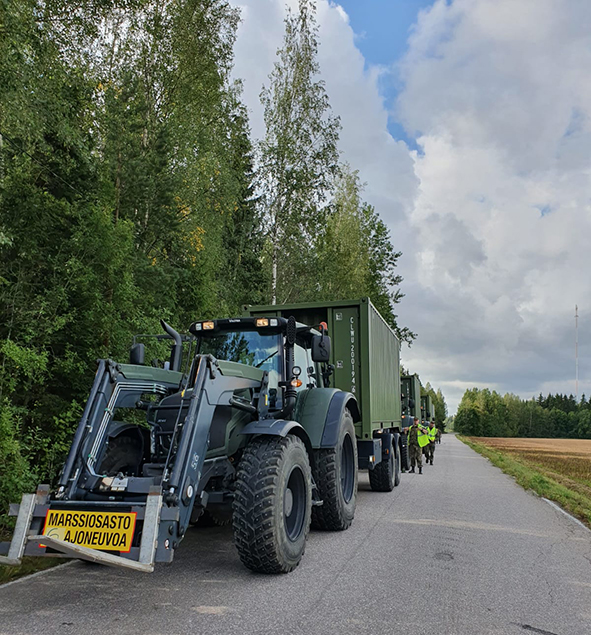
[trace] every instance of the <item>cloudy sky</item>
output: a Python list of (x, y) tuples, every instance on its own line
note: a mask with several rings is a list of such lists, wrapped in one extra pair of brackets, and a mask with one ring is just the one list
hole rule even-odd
[[(399, 307), (399, 321), (419, 334), (417, 342), (401, 351), (404, 365), (443, 391), (453, 414), (466, 387), (487, 387), (528, 398), (540, 392), (574, 392), (574, 306), (579, 306), (579, 394), (591, 392), (591, 1), (579, 0), (318, 0), (321, 45), (319, 60), (333, 110), (342, 118), (341, 146), (343, 158), (359, 171), (367, 185), (365, 194), (391, 228), (394, 247), (404, 252), (400, 262), (405, 297)], [(233, 0), (242, 10), (234, 73), (244, 81), (244, 99), (250, 110), (253, 135), (260, 138), (264, 130), (258, 97), (282, 40), (285, 0)]]

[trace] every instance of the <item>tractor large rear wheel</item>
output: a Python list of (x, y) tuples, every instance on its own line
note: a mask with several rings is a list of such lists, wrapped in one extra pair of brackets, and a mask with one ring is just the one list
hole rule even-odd
[(357, 461), (357, 447), (353, 419), (349, 410), (345, 409), (341, 421), (338, 440), (335, 448), (316, 450), (315, 455), (315, 480), (319, 497), (324, 503), (320, 506), (312, 507), (312, 528), (337, 531), (347, 529), (352, 523), (355, 512), (358, 478)]
[(143, 455), (143, 447), (140, 438), (134, 435), (126, 435), (124, 434), (110, 439), (100, 466), (99, 472), (108, 476), (115, 476), (120, 473), (129, 476), (138, 476)]
[(234, 539), (239, 555), (244, 565), (251, 570), (263, 573), (288, 573), (297, 567), (303, 555), (310, 524), (312, 498), (310, 461), (304, 444), (298, 437), (289, 435), (285, 437), (258, 437), (250, 441), (244, 451), (237, 470), (233, 509), (233, 521)]

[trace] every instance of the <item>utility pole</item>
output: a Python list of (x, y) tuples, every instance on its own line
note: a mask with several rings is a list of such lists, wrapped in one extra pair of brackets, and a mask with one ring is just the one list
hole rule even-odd
[(579, 306), (575, 305), (575, 385), (576, 399), (578, 403), (578, 307)]

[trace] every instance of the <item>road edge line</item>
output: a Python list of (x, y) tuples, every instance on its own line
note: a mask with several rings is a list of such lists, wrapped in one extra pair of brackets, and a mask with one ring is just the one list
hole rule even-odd
[(587, 531), (591, 533), (591, 529), (590, 529), (581, 521), (572, 515), (561, 507), (556, 503), (544, 497), (541, 497), (544, 501), (563, 514), (573, 521), (582, 528)]
[(58, 569), (66, 567), (75, 564), (78, 560), (73, 560), (61, 564), (33, 573), (20, 577), (14, 580), (11, 580), (0, 585), (0, 590), (6, 587), (23, 582), (50, 572), (56, 571)]

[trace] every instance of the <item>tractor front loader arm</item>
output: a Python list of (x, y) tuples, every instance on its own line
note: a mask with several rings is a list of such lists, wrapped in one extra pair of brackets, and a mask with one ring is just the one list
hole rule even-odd
[[(190, 520), (196, 497), (202, 490), (199, 485), (202, 476), (205, 457), (208, 447), (210, 430), (216, 406), (221, 405), (238, 406), (233, 392), (248, 389), (260, 390), (262, 382), (247, 377), (227, 376), (222, 374), (215, 359), (210, 355), (201, 355), (194, 360), (198, 365), (187, 414), (178, 443), (178, 447), (169, 478), (165, 482), (165, 503), (179, 507), (178, 540), (182, 539)], [(266, 377), (266, 372), (263, 376), (263, 384)]]
[[(70, 493), (85, 492), (78, 484), (88, 464), (88, 447), (97, 443), (97, 425), (113, 393), (113, 374), (118, 371), (107, 361), (100, 363), (88, 403), (75, 436), (60, 480), (57, 495), (49, 498), (49, 486), (40, 486), (36, 494), (25, 494), (20, 506), (11, 506), (12, 513), (18, 517), (11, 543), (0, 543), (0, 564), (19, 565), (24, 554), (41, 556), (60, 555), (147, 572), (153, 571), (155, 562), (170, 562), (187, 529), (196, 497), (203, 496), (204, 462), (208, 448), (210, 431), (216, 406), (247, 407), (244, 400), (234, 401), (235, 391), (251, 390), (254, 395), (259, 394), (268, 374), (262, 372), (243, 377), (227, 368), (227, 375), (211, 355), (198, 355), (194, 361), (196, 366), (195, 379), (184, 390), (167, 461), (161, 479), (150, 477), (135, 477), (135, 492), (144, 490), (146, 494), (143, 500), (135, 494), (127, 499), (124, 492), (118, 501), (88, 497), (71, 498)], [(130, 510), (141, 524), (139, 545), (120, 555), (70, 542), (54, 535), (43, 535), (46, 515), (51, 512), (97, 512), (102, 514)]]

